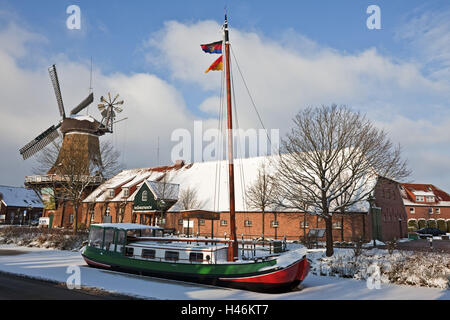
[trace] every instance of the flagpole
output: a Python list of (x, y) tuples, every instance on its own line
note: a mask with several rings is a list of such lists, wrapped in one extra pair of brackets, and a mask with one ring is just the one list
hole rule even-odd
[(235, 207), (235, 195), (234, 178), (233, 143), (232, 116), (231, 84), (230, 67), (230, 49), (228, 27), (226, 9), (225, 11), (224, 34), (225, 47), (226, 73), (227, 101), (227, 111), (228, 133), (228, 149), (229, 171), (229, 189), (230, 211), (230, 240), (232, 240), (232, 246), (228, 253), (228, 261), (234, 261), (238, 256), (238, 245), (236, 241), (236, 230)]

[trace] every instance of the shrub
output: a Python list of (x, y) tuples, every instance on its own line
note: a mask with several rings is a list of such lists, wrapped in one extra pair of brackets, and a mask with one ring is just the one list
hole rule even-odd
[(430, 228), (437, 228), (437, 224), (435, 219), (429, 219), (427, 222), (427, 227)]
[(419, 229), (425, 228), (427, 225), (427, 223), (425, 219), (419, 219), (418, 221), (418, 225)]
[(450, 233), (450, 219), (448, 219), (446, 220), (447, 226), (447, 233)]
[(445, 220), (443, 219), (437, 219), (437, 228), (444, 232), (447, 232), (447, 224)]
[[(409, 219), (408, 222), (408, 230), (411, 231), (414, 231), (419, 229), (419, 227), (418, 223), (416, 219)], [(410, 229), (410, 228), (414, 228), (411, 230)]]

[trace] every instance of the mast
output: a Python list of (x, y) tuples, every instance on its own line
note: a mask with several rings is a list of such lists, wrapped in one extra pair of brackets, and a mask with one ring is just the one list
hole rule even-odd
[(238, 247), (236, 235), (235, 202), (234, 173), (233, 141), (232, 120), (232, 111), (231, 88), (230, 63), (230, 48), (228, 28), (227, 17), (226, 11), (225, 11), (224, 34), (225, 47), (226, 75), (227, 101), (227, 111), (228, 133), (228, 150), (229, 172), (229, 179), (230, 223), (230, 240), (232, 240), (232, 250), (229, 250), (228, 255), (228, 261), (234, 261), (237, 256), (238, 258)]

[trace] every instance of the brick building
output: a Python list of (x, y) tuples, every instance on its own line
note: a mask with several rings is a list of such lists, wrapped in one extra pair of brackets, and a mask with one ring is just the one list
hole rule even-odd
[(450, 195), (447, 193), (431, 184), (400, 184), (401, 191), (404, 208), (406, 212), (409, 223), (416, 228), (420, 228), (425, 226), (434, 227), (439, 227), (438, 224), (442, 225), (443, 230), (445, 229), (444, 224), (449, 224), (450, 216)]
[[(101, 185), (84, 200), (79, 217), (79, 223), (87, 225), (94, 223), (109, 222), (117, 223), (128, 222), (160, 225), (177, 233), (192, 234), (210, 237), (212, 231), (217, 238), (229, 235), (228, 188), (226, 177), (228, 164), (224, 161), (189, 164), (179, 162), (171, 166), (125, 170)], [(373, 225), (377, 226), (379, 233), (376, 238), (383, 240), (407, 236), (406, 216), (398, 182), (380, 178), (376, 181), (375, 193), (371, 211), (369, 201), (363, 200), (347, 212), (333, 214), (333, 240), (338, 241), (351, 241), (361, 237), (371, 241)], [(141, 200), (139, 191), (146, 182), (164, 181), (179, 185), (180, 191), (189, 188), (196, 189), (201, 210), (216, 214), (215, 220), (199, 217), (189, 218), (189, 210), (183, 210), (178, 202), (163, 215), (153, 208), (140, 205), (136, 207), (136, 201)], [(242, 159), (242, 163), (235, 163), (236, 182), (244, 178), (247, 186), (243, 187), (241, 183), (235, 184), (236, 200), (236, 229), (239, 236), (244, 233), (246, 237), (260, 237), (262, 233), (262, 214), (256, 210), (249, 210), (245, 203), (243, 190), (255, 179), (259, 165), (264, 158)], [(285, 236), (291, 240), (298, 240), (306, 236), (311, 228), (325, 228), (325, 221), (316, 215), (311, 215), (300, 212), (277, 210), (269, 210), (265, 212), (264, 227), (266, 238), (281, 238)], [(372, 210), (378, 213), (372, 215)], [(221, 179), (215, 179), (218, 175)]]
[(0, 186), (0, 224), (21, 225), (27, 225), (41, 216), (43, 211), (43, 205), (42, 201), (35, 191), (20, 187)]

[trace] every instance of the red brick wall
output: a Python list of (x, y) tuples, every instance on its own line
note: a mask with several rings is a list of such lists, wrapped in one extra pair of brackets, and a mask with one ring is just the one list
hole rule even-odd
[[(408, 219), (417, 219), (417, 220), (421, 218), (428, 220), (429, 219), (450, 219), (450, 207), (440, 207), (429, 205), (431, 206), (407, 206), (409, 205), (405, 206), (405, 212), (406, 214)], [(431, 214), (428, 212), (429, 208), (433, 208), (433, 213)], [(438, 208), (440, 209), (440, 213), (438, 215), (436, 212), (437, 207)], [(414, 208), (414, 213), (410, 213), (410, 208)]]
[(407, 217), (400, 192), (399, 184), (396, 182), (388, 179), (380, 178), (377, 183), (375, 190), (375, 203), (377, 207), (381, 208), (381, 217), (382, 239), (383, 241), (407, 237)]

